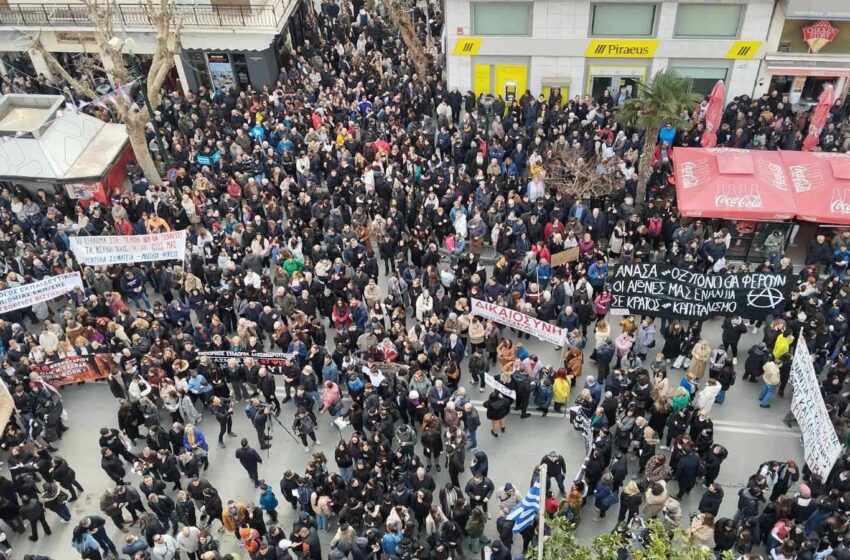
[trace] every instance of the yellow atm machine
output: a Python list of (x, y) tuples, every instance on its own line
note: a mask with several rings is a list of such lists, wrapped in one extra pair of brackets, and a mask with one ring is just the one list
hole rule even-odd
[(487, 93), (495, 95), (501, 95), (506, 102), (519, 98), (524, 94), (527, 87), (528, 66), (524, 64), (501, 64), (488, 61), (482, 62), (480, 58), (473, 63), (473, 89), (476, 94)]
[(517, 83), (513, 81), (506, 81), (504, 84), (504, 100), (509, 103), (513, 101), (518, 98), (517, 89)]

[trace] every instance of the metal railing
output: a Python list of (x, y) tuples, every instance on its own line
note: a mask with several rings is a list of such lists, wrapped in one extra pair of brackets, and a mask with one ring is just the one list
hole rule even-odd
[[(278, 0), (271, 6), (220, 6), (185, 4), (176, 3), (176, 13), (184, 27), (231, 27), (274, 28), (278, 30), (282, 26), (286, 5), (293, 0)], [(88, 11), (83, 5), (73, 4), (20, 4), (0, 7), (0, 27), (43, 27), (47, 26), (93, 28), (93, 24)], [(122, 23), (128, 27), (147, 27), (151, 25), (145, 6), (141, 4), (119, 4), (111, 12), (114, 24), (119, 28)]]

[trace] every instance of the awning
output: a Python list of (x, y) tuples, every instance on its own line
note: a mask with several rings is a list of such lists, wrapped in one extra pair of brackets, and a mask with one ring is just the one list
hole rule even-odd
[(788, 220), (796, 215), (795, 197), (790, 188), (790, 181), (778, 152), (744, 150), (725, 148), (677, 148), (674, 152), (674, 167), (678, 208), (683, 216), (753, 220)]
[(797, 215), (799, 219), (824, 224), (850, 225), (850, 155), (836, 153), (781, 151), (780, 155), (789, 175), (796, 199)]

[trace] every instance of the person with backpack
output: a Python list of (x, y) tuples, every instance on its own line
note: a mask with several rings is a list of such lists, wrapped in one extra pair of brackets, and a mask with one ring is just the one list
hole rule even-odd
[(314, 421), (305, 408), (299, 407), (294, 421), (292, 427), (295, 433), (299, 436), (304, 447), (305, 452), (310, 453), (310, 448), (307, 439), (308, 435), (315, 445), (320, 445), (320, 443), (316, 437), (315, 430), (316, 426)]

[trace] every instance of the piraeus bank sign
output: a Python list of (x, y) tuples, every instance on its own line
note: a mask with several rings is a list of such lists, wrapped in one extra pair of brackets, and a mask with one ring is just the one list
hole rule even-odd
[(592, 39), (589, 44), (585, 54), (586, 58), (649, 58), (653, 56), (660, 43), (660, 40), (654, 39), (647, 40), (619, 39)]

